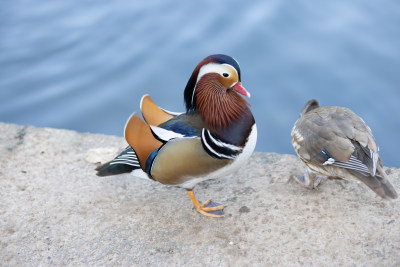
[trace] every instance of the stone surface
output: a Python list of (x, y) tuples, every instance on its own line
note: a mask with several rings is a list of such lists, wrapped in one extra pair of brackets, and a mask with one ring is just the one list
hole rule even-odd
[[(313, 191), (300, 187), (291, 177), (304, 172), (304, 165), (293, 155), (282, 155), (271, 153), (254, 153), (248, 165), (232, 175), (200, 184), (194, 189), (200, 201), (211, 199), (227, 205), (224, 218), (218, 219), (206, 217), (191, 209), (191, 203), (185, 190), (134, 177), (129, 174), (110, 177), (97, 177), (94, 170), (95, 166), (86, 160), (92, 149), (113, 148), (123, 149), (127, 143), (121, 137), (87, 134), (64, 130), (29, 127), (0, 123), (0, 263), (7, 266), (47, 266), (112, 265), (165, 266), (177, 265), (200, 266), (208, 265), (221, 266), (258, 266), (275, 265), (298, 266), (302, 265), (327, 266), (400, 266), (400, 205), (398, 200), (390, 202), (382, 200), (364, 185), (340, 180), (323, 180), (318, 189)], [(396, 168), (385, 168), (395, 188), (400, 191), (400, 171)]]

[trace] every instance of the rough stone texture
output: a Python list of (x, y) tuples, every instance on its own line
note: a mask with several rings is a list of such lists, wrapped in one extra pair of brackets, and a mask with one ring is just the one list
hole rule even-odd
[[(147, 180), (136, 178), (129, 174), (111, 177), (96, 177), (94, 170), (94, 165), (86, 161), (88, 149), (115, 147), (122, 149), (126, 144), (123, 138), (101, 135), (85, 134), (64, 130), (29, 127), (0, 123), (0, 264), (8, 266), (118, 265), (161, 266), (181, 265), (198, 266), (206, 265), (229, 266), (263, 266), (276, 264), (290, 266), (310, 265), (319, 266), (400, 266), (400, 205), (398, 200), (390, 202), (382, 200), (362, 184), (340, 180), (323, 180), (318, 190), (313, 191), (300, 187), (291, 177), (302, 173), (305, 166), (293, 155), (282, 155), (271, 153), (255, 153), (247, 166), (232, 175), (200, 184), (195, 189), (198, 198), (203, 201), (209, 198), (228, 205), (223, 219), (208, 218), (191, 209), (191, 202), (183, 189), (166, 186)], [(400, 171), (396, 168), (385, 168), (396, 189), (400, 191)]]

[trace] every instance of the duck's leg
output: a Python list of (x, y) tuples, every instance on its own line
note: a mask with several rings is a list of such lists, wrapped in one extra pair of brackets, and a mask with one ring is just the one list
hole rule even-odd
[(204, 215), (212, 217), (223, 217), (223, 210), (225, 206), (214, 202), (210, 200), (204, 202), (201, 206), (194, 194), (193, 189), (191, 190), (187, 190), (187, 194), (188, 194), (193, 204), (197, 211)]
[(309, 189), (317, 189), (317, 187), (320, 183), (322, 179), (322, 177), (317, 175), (317, 174), (308, 170), (307, 170), (304, 175), (305, 176), (294, 176), (295, 181), (296, 181), (302, 185)]

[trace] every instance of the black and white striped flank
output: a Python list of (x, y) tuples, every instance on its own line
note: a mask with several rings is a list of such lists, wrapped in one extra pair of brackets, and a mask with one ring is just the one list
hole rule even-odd
[(209, 130), (205, 129), (202, 129), (202, 132), (201, 139), (203, 147), (209, 155), (210, 155), (215, 158), (222, 159), (233, 159), (239, 155), (242, 151), (243, 149), (240, 147), (230, 144), (226, 143), (219, 139), (214, 137)]

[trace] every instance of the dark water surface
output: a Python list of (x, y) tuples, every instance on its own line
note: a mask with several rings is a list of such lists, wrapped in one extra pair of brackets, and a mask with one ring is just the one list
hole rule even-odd
[(369, 124), (381, 149), (381, 155), (385, 165), (400, 167), (397, 151), (400, 147), (400, 2), (396, 1), (274, 1), (61, 1), (2, 0), (0, 4), (0, 121), (34, 126), (72, 129), (83, 132), (112, 134), (121, 136), (126, 119), (134, 111), (138, 111), (141, 95), (148, 93), (161, 106), (169, 110), (183, 111), (183, 90), (193, 69), (199, 61), (209, 54), (224, 53), (235, 57), (240, 63), (242, 70), (242, 82), (252, 95), (251, 102), (258, 126), (259, 136), (256, 151), (294, 153), (290, 140), (290, 131), (304, 103), (311, 98), (318, 98), (322, 105), (337, 105), (350, 107)]

